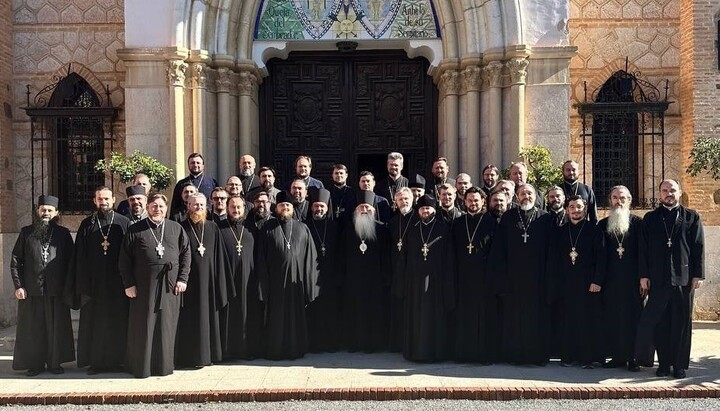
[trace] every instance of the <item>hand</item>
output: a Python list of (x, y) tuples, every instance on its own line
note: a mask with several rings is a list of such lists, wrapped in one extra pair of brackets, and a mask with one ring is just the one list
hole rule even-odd
[(137, 290), (136, 286), (132, 286), (127, 288), (126, 287), (125, 292), (126, 296), (130, 298), (136, 298), (137, 296)]
[(594, 293), (600, 292), (602, 287), (601, 286), (594, 283), (591, 283), (591, 284), (589, 288), (589, 292)]
[(702, 279), (698, 278), (699, 277), (693, 277), (691, 283), (692, 290), (693, 289), (697, 289), (700, 287), (702, 283)]
[(187, 285), (185, 282), (177, 281), (179, 282), (176, 282), (175, 290), (175, 294), (177, 295), (186, 291)]
[(641, 278), (640, 281), (640, 294), (642, 298), (646, 297), (648, 293), (650, 285), (650, 281), (649, 278)]
[(23, 300), (27, 298), (27, 294), (25, 289), (21, 287), (15, 290), (15, 295), (18, 300)]

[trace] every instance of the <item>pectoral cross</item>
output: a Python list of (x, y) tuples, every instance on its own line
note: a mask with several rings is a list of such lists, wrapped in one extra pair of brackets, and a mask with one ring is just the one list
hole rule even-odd
[(618, 248), (616, 250), (620, 259), (622, 259), (623, 255), (625, 250), (621, 244), (620, 244)]
[(323, 257), (326, 255), (326, 248), (324, 244), (321, 244), (321, 253)]
[(472, 254), (472, 250), (475, 248), (472, 243), (469, 243), (466, 247), (468, 250), (468, 254), (470, 255)]
[(402, 251), (402, 249), (403, 243), (401, 238), (396, 245), (397, 245), (397, 247), (398, 251)]
[(236, 246), (236, 248), (238, 255), (241, 255), (243, 246), (241, 243), (242, 242), (238, 240)]
[(42, 246), (41, 256), (42, 258), (43, 263), (46, 263), (49, 257), (49, 253), (48, 249), (49, 247), (49, 243), (48, 246)]
[(110, 245), (109, 241), (107, 236), (103, 236), (103, 241), (101, 244), (101, 245), (103, 249), (104, 255), (107, 255), (107, 252)]
[(523, 243), (527, 243), (527, 239), (529, 238), (529, 234), (526, 232), (525, 232), (520, 236), (523, 237)]
[(165, 247), (161, 244), (163, 243), (159, 243), (155, 248), (156, 251), (160, 259), (161, 258), (162, 258), (164, 254)]
[(340, 214), (341, 210), (340, 212), (340, 207), (336, 207), (335, 212), (335, 217), (338, 218), (339, 218)]
[(286, 243), (286, 247), (289, 251), (291, 247), (291, 244), (288, 240)]
[(576, 262), (576, 260), (579, 255), (576, 251), (576, 247), (572, 247), (571, 251), (569, 254), (571, 261), (571, 262), (574, 266)]
[(670, 238), (668, 238), (668, 240), (666, 244), (667, 244), (668, 248), (671, 248), (672, 246), (672, 242)]
[(429, 248), (427, 243), (424, 243), (422, 248), (421, 249), (422, 255), (423, 253), (424, 261), (427, 261), (427, 256), (429, 252)]
[(206, 249), (202, 243), (200, 243), (197, 249), (197, 250), (202, 258), (203, 255), (204, 257), (204, 253)]

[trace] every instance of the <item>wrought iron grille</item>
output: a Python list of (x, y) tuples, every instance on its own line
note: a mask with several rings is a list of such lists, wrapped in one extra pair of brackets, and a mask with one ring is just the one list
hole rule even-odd
[(112, 151), (114, 141), (113, 122), (117, 114), (117, 108), (112, 107), (109, 90), (106, 86), (105, 101), (95, 92), (85, 79), (68, 68), (68, 75), (54, 78), (54, 83), (46, 87), (36, 94), (32, 106), (30, 98), (30, 85), (27, 86), (27, 105), (24, 109), (31, 120), (31, 184), (33, 209), (38, 195), (48, 193), (55, 195), (60, 199), (60, 210), (66, 213), (81, 213), (91, 210), (94, 191), (98, 186), (105, 185), (105, 174), (94, 169), (96, 161), (105, 157), (105, 149)]
[[(666, 110), (672, 102), (667, 101), (668, 81), (665, 82), (664, 97), (661, 101), (659, 89), (646, 81), (639, 79), (640, 73), (630, 74), (627, 70), (617, 71), (600, 87), (593, 92), (591, 102), (588, 102), (587, 87), (585, 82), (585, 102), (576, 105), (582, 120), (583, 181), (587, 180), (587, 164), (592, 164), (592, 184), (600, 207), (608, 207), (608, 197), (612, 188), (617, 185), (626, 185), (633, 196), (633, 208), (653, 208), (658, 205), (657, 186), (665, 177), (665, 134), (664, 119)], [(588, 153), (587, 139), (590, 140), (591, 153)], [(587, 161), (587, 155), (591, 154), (591, 163)]]

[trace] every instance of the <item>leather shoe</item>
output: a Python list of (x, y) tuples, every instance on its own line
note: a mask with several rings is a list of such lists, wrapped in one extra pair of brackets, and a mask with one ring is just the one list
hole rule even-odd
[(25, 376), (33, 377), (38, 375), (44, 371), (43, 369), (28, 369), (25, 374), (27, 375)]
[(686, 378), (686, 371), (683, 369), (682, 368), (678, 369), (674, 368), (673, 375), (673, 377), (677, 379), (681, 379)]
[(64, 369), (60, 366), (59, 366), (55, 368), (50, 368), (47, 370), (51, 373), (56, 375), (65, 373), (64, 372)]
[(627, 369), (632, 372), (636, 372), (640, 371), (641, 367), (639, 366), (635, 360), (632, 360), (628, 362)]
[(658, 367), (658, 369), (656, 371), (656, 376), (659, 377), (666, 377), (670, 375), (670, 371), (669, 367)]

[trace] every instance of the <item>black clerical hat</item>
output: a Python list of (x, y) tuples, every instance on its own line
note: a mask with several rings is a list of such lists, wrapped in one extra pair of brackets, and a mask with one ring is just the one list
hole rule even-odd
[(414, 177), (410, 179), (409, 184), (408, 183), (409, 188), (420, 188), (425, 189), (425, 178), (418, 174), (417, 173)]
[(276, 204), (285, 203), (293, 203), (294, 198), (284, 191), (280, 191), (276, 196)]
[(56, 208), (57, 209), (59, 205), (59, 200), (57, 197), (49, 195), (40, 195), (38, 201), (38, 206), (52, 206)]
[(147, 196), (146, 192), (145, 187), (144, 187), (140, 185), (135, 185), (131, 186), (126, 187), (126, 195), (128, 198), (136, 195), (140, 195)]
[(423, 195), (417, 202), (417, 206), (418, 208), (427, 206), (435, 208), (436, 206), (436, 202), (434, 198), (428, 195)]
[(312, 204), (316, 202), (322, 202), (326, 204), (326, 205), (330, 205), (329, 204), (331, 196), (329, 191), (328, 190), (323, 188), (323, 189), (314, 190), (311, 192), (310, 199), (310, 203)]
[(357, 203), (358, 205), (363, 204), (368, 204), (372, 206), (374, 206), (375, 200), (375, 194), (373, 191), (367, 190), (361, 190), (357, 192), (357, 197), (356, 195)]

